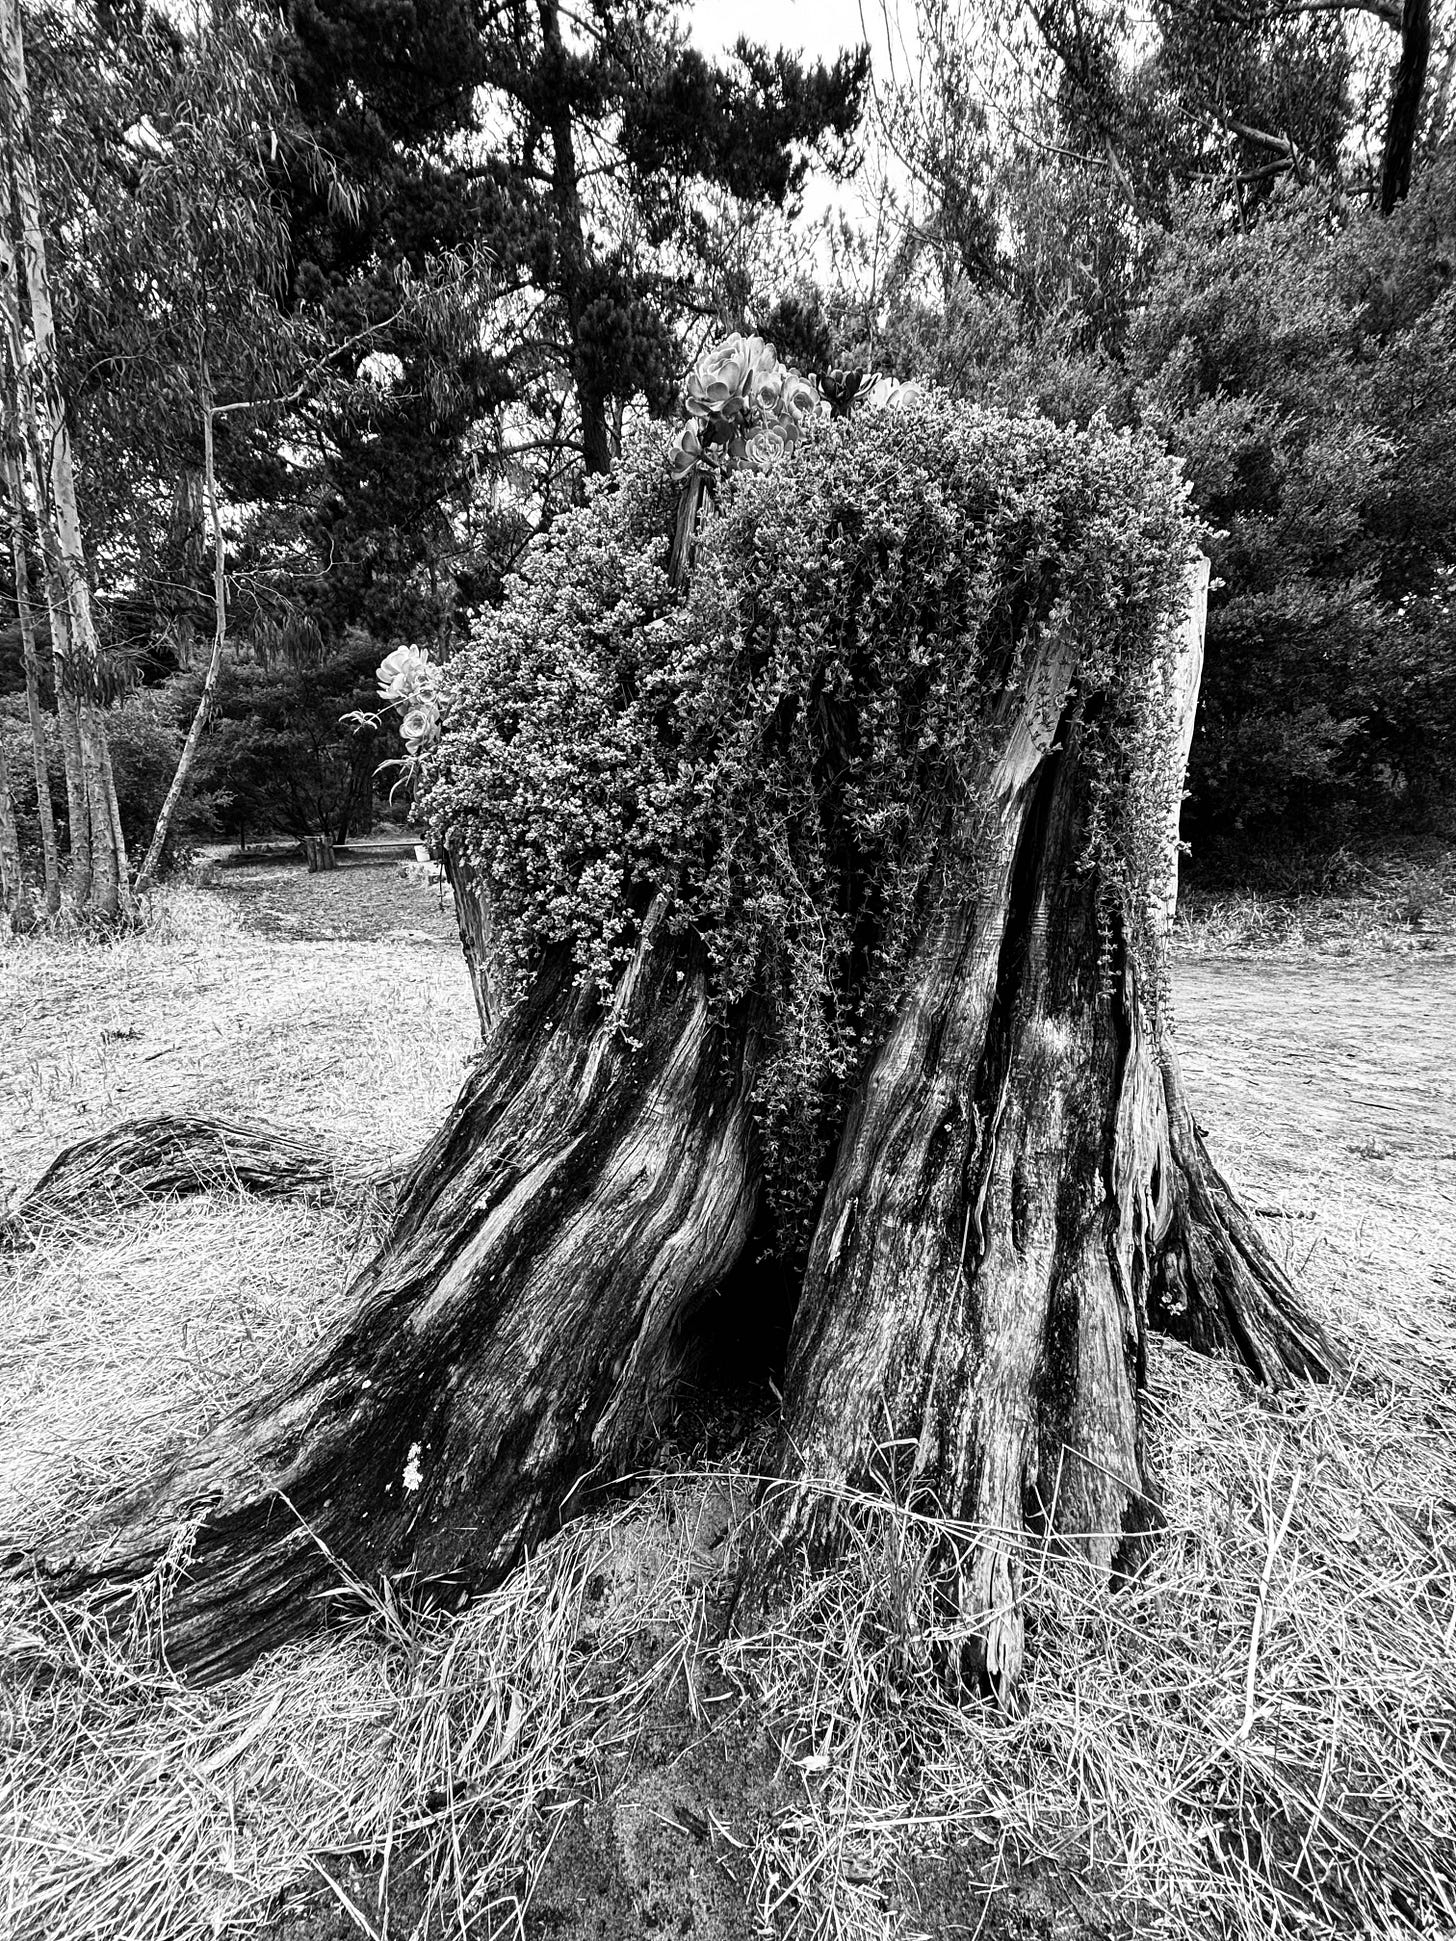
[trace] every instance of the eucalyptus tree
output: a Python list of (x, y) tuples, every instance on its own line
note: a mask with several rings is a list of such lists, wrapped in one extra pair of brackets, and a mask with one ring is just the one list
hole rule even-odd
[[(60, 383), (86, 473), (81, 509), (91, 522), (109, 578), (150, 628), (140, 656), (135, 641), (113, 640), (109, 664), (117, 685), (135, 660), (188, 665), (195, 622), (206, 620), (209, 638), (195, 710), (137, 881), (143, 889), (156, 872), (217, 694), (229, 636), (229, 606), (243, 605), (245, 635), (285, 632), (292, 606), (290, 582), (318, 572), (292, 528), (235, 508), (251, 492), (259, 463), (289, 469), (287, 454), (306, 446), (320, 412), (366, 414), (371, 391), (356, 375), (384, 326), (370, 320), (341, 341), (322, 310), (291, 293), (286, 184), (308, 178), (347, 222), (359, 200), (299, 122), (279, 22), (265, 10), (227, 4), (182, 23), (163, 13), (40, 9), (27, 21), (40, 75), (39, 173), (51, 213)], [(455, 267), (416, 280), (400, 305), (453, 356), (460, 356), (473, 289)]]
[[(66, 765), (72, 860), (72, 895), (77, 908), (108, 920), (131, 908), (126, 850), (112, 776), (101, 704), (101, 664), (73, 466), (69, 414), (61, 382), (50, 270), (19, 0), (9, 0), (0, 11), (0, 64), (3, 68), (4, 149), (9, 196), (0, 270), (6, 325), (11, 414), (23, 421), (45, 569)], [(12, 518), (18, 525), (22, 508), (13, 501)]]
[(41, 841), (44, 896), (47, 916), (53, 920), (61, 910), (61, 882), (58, 845), (50, 789), (41, 694), (41, 670), (31, 597), (25, 487), (25, 450), (16, 422), (16, 386), (7, 385), (4, 430), (4, 472), (18, 628), (20, 633), (37, 818)]

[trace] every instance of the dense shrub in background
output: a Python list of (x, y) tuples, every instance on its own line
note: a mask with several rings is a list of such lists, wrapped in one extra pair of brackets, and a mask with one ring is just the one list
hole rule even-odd
[(329, 833), (337, 843), (368, 832), (375, 812), (375, 767), (398, 749), (380, 732), (344, 723), (343, 715), (377, 707), (375, 670), (385, 651), (369, 636), (356, 632), (344, 651), (310, 663), (243, 661), (228, 666), (219, 685), (213, 717), (198, 757), (198, 787), (228, 797), (219, 826), (237, 837)]
[(1456, 564), (1456, 308), (1449, 282), (1456, 246), (1456, 169), (1437, 169), (1390, 223), (1311, 194), (1283, 197), (1256, 228), (1221, 234), (1211, 212), (1192, 209), (1164, 246), (1147, 305), (1133, 332), (1126, 361), (1138, 416), (1185, 456), (1198, 507), (1215, 530), (1206, 683), (1192, 766), (1188, 827), (1195, 843), (1235, 858), (1296, 843), (1341, 843), (1376, 828), (1417, 830), (1441, 816), (1456, 780), (1456, 634), (1451, 605)]

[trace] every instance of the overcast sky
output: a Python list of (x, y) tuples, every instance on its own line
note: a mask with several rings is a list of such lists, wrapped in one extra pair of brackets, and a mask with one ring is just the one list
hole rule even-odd
[[(800, 50), (812, 57), (831, 57), (844, 48), (858, 45), (865, 37), (858, 0), (693, 0), (687, 10), (694, 41), (707, 52), (727, 49), (741, 36), (766, 46)], [(866, 19), (879, 14), (878, 5), (866, 7)]]

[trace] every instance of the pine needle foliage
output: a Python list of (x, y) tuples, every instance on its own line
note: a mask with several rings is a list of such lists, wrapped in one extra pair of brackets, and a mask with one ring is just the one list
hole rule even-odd
[(912, 943), (941, 898), (975, 896), (992, 769), (1038, 678), (1039, 646), (1052, 631), (1073, 644), (1074, 698), (1094, 776), (1086, 853), (1124, 930), (1136, 933), (1165, 832), (1166, 769), (1173, 741), (1172, 632), (1194, 536), (1179, 468), (1149, 439), (979, 411), (932, 396), (810, 427), (791, 463), (723, 485), (698, 544), (690, 587), (675, 593), (665, 571), (674, 504), (657, 442), (644, 439), (585, 507), (554, 523), (447, 671), (440, 742), (425, 763), (421, 803), (426, 819), (465, 856), (492, 901), (502, 990), (519, 995), (545, 950), (564, 949), (605, 998), (630, 957), (652, 899), (663, 898), (665, 925), (703, 964), (723, 1015), (751, 1016), (764, 1041), (756, 1091), (769, 1185), (785, 1236), (800, 1236), (844, 1090), (900, 995)]

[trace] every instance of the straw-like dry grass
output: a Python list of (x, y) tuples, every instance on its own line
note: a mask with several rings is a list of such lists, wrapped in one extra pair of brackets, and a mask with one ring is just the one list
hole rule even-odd
[[(1179, 977), (1186, 1056), (1201, 1118), (1317, 1304), (1358, 1354), (1350, 1384), (1269, 1401), (1233, 1372), (1161, 1343), (1152, 1364), (1155, 1441), (1171, 1526), (1145, 1577), (1109, 1598), (1055, 1554), (1026, 1554), (1032, 1634), (1025, 1712), (1014, 1720), (947, 1694), (940, 1672), (958, 1639), (933, 1590), (926, 1555), (972, 1537), (893, 1497), (841, 1504), (856, 1541), (842, 1570), (781, 1585), (782, 1602), (725, 1626), (737, 1539), (759, 1483), (758, 1448), (707, 1471), (690, 1460), (574, 1524), (498, 1592), (450, 1618), (421, 1619), (341, 1585), (360, 1621), (209, 1693), (186, 1692), (128, 1653), (68, 1634), (62, 1615), (13, 1609), (0, 1804), (0, 1933), (129, 1941), (266, 1931), (296, 1941), (354, 1934), (952, 1936), (1328, 1936), (1456, 1933), (1456, 1311), (1453, 1117), (1444, 1024), (1456, 986), (1449, 964), (1369, 970), (1357, 989), (1317, 966), (1197, 966)], [(299, 1350), (341, 1290), (360, 1238), (335, 1211), (210, 1197), (137, 1215), (10, 1262), (0, 1412), (7, 1481), (0, 1527), (52, 1539)], [(97, 953), (55, 944), (3, 967), (18, 989), (47, 983), (90, 1020), (125, 1000), (150, 1021), (160, 994), (183, 993), (189, 1029), (231, 990), (230, 1032), (210, 1055), (214, 1084), (238, 1085), (232, 1047), (290, 1037), (341, 1047), (362, 1018), (366, 1056), (329, 1066), (312, 1111), (380, 1163), (414, 1142), (444, 1102), (468, 1036), (468, 995), (454, 962), (415, 984), (411, 952), (381, 945), (267, 945), (239, 930), (215, 937), (200, 903), (181, 938)], [(266, 1116), (287, 1122), (288, 1062), (265, 1064)], [(1395, 1057), (1365, 1043), (1384, 977)], [(76, 1067), (73, 1104), (106, 1070), (94, 1048)], [(203, 962), (225, 966), (210, 994), (182, 984)]]

